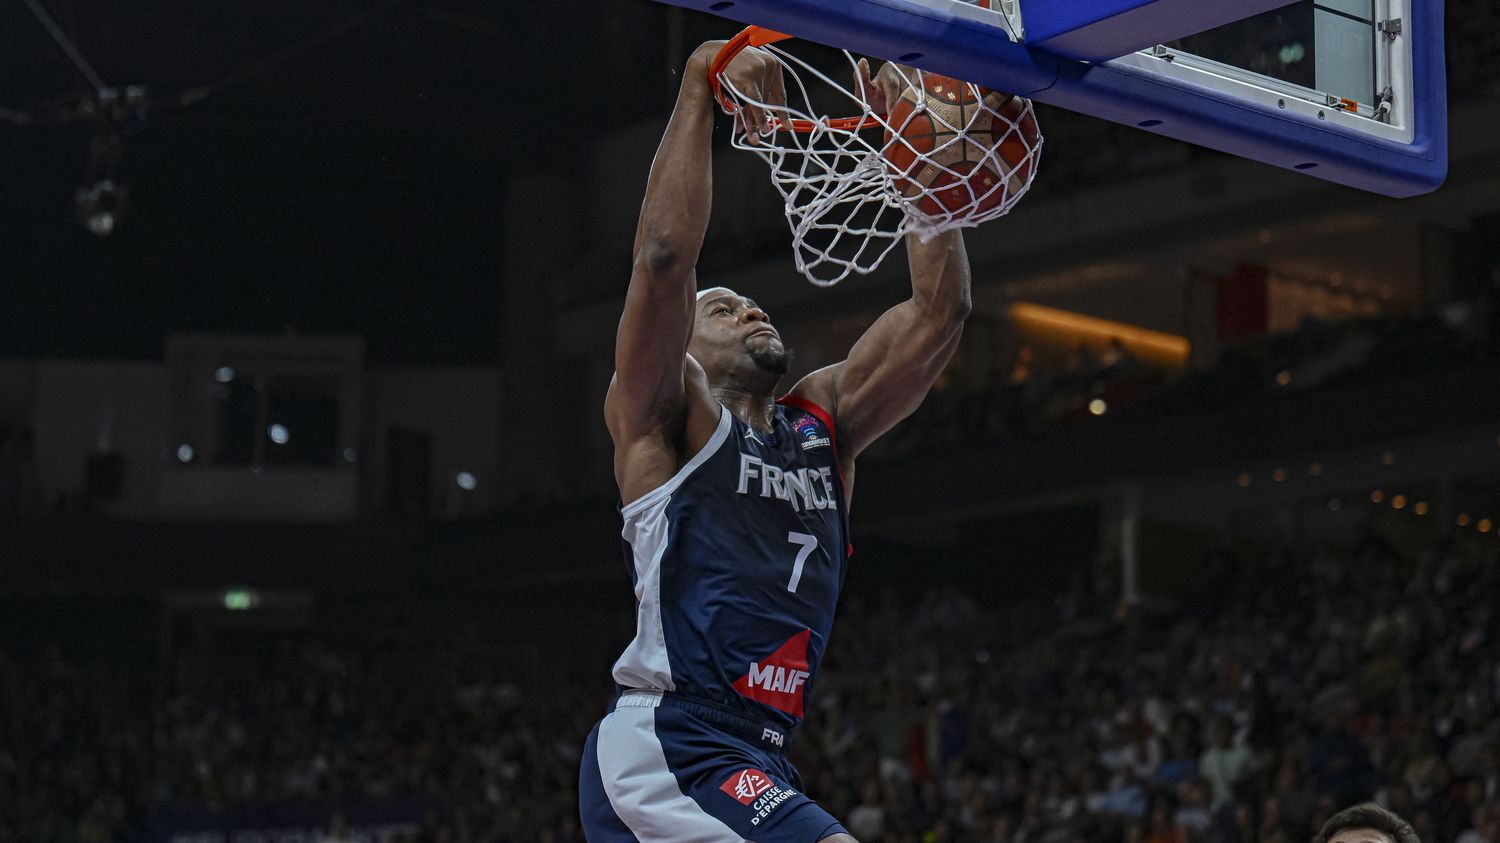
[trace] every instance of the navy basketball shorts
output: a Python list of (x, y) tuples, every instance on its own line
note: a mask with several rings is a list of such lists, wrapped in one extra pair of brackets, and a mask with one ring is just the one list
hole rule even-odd
[(784, 754), (785, 737), (777, 727), (743, 718), (725, 710), (665, 692), (626, 691), (587, 737), (580, 772), (580, 816), (588, 843), (662, 842), (681, 843), (812, 843), (846, 830), (828, 813), (801, 792), (801, 779)]

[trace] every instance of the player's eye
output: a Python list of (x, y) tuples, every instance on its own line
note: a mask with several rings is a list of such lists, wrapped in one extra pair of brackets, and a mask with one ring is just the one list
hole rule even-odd
[(711, 315), (724, 314), (728, 314), (730, 311), (728, 307), (724, 306), (718, 306), (711, 310)]

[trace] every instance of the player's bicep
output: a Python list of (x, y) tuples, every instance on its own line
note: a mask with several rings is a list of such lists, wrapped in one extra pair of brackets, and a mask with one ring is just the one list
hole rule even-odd
[(846, 361), (830, 372), (828, 388), (837, 407), (836, 417), (851, 457), (859, 453), (918, 407), (958, 346), (963, 320), (959, 314), (926, 313), (918, 304), (910, 300), (886, 312), (857, 342)]
[(692, 325), (692, 292), (696, 281), (690, 268), (686, 279), (670, 277), (669, 268), (651, 266), (649, 255), (636, 262), (617, 332), (615, 350), (615, 376), (606, 400), (606, 416), (612, 431), (631, 430), (652, 425), (664, 406), (680, 404), (684, 391), (684, 372)]

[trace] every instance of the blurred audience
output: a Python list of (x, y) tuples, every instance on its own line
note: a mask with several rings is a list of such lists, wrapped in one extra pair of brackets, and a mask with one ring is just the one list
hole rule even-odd
[(1431, 316), (1416, 318), (1371, 318), (1325, 323), (1309, 320), (1296, 332), (1262, 335), (1224, 349), (1216, 365), (1208, 371), (1181, 373), (1146, 364), (1132, 356), (1123, 342), (1115, 337), (1096, 347), (1081, 343), (1048, 359), (1030, 344), (1019, 345), (1006, 364), (973, 379), (958, 361), (936, 383), (926, 402), (887, 440), (874, 446), (875, 459), (892, 459), (945, 444), (952, 446), (983, 443), (1005, 435), (1031, 435), (1078, 425), (1099, 416), (1162, 415), (1215, 410), (1276, 395), (1353, 386), (1476, 365), (1489, 358), (1489, 347), (1476, 324), (1483, 320), (1471, 305), (1456, 303)]
[[(1441, 543), (1402, 553), (1369, 539), (1352, 551), (1291, 547), (1256, 558), (1241, 548), (1234, 578), (1216, 582), (1223, 606), (1189, 603), (1170, 615), (1059, 618), (1048, 636), (1002, 652), (1004, 620), (953, 589), (846, 603), (809, 719), (792, 748), (809, 789), (865, 842), (912, 841), (1270, 843), (1308, 840), (1338, 809), (1370, 799), (1410, 820), (1424, 843), (1494, 843), (1500, 800), (1500, 661), (1493, 596), (1500, 587), (1496, 544)], [(0, 841), (126, 841), (139, 839), (165, 817), (324, 806), (325, 840), (359, 839), (341, 813), (368, 804), (418, 805), (407, 841), (577, 841), (574, 793), (579, 744), (610, 693), (597, 676), (523, 670), (470, 630), (438, 648), (330, 646), (313, 639), (254, 660), (186, 658), (162, 666), (158, 677), (72, 663), (55, 650), (25, 661), (0, 659)]]

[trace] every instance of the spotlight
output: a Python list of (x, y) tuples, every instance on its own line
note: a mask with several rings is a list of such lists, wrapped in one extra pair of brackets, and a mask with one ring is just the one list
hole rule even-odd
[(477, 486), (477, 479), (473, 473), (466, 471), (462, 471), (457, 474), (455, 480), (456, 484), (464, 491), (473, 491)]
[(91, 233), (101, 238), (107, 238), (122, 220), (127, 206), (128, 192), (123, 185), (105, 177), (85, 187), (80, 187), (75, 196), (75, 208), (79, 219)]
[(1098, 416), (1103, 415), (1107, 410), (1107, 405), (1104, 400), (1096, 398), (1090, 401), (1088, 407), (1091, 414)]

